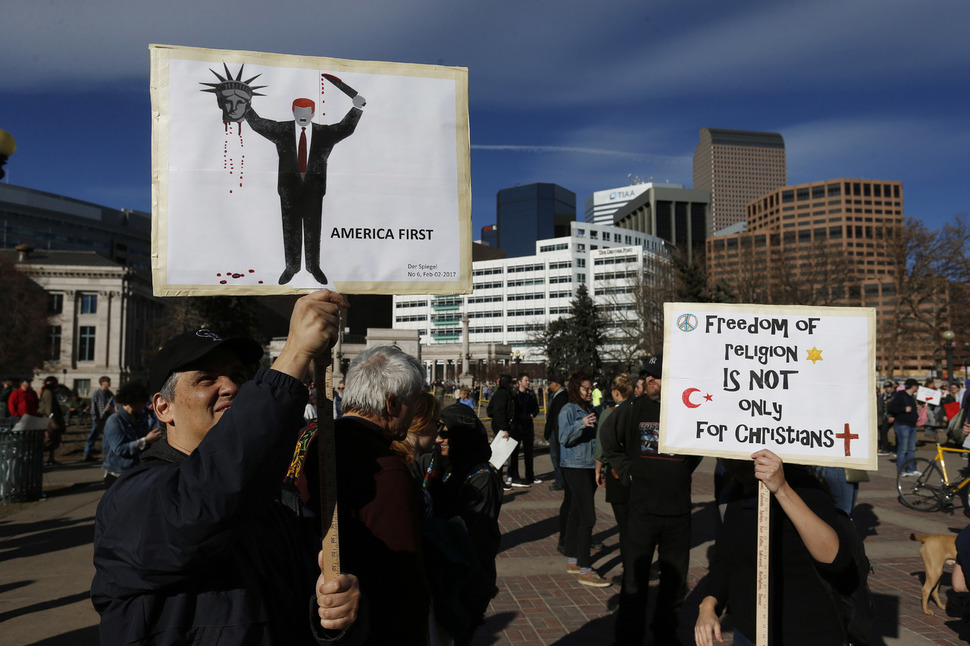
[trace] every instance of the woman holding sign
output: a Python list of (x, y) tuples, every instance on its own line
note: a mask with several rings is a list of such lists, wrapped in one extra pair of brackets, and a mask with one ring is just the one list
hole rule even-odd
[(808, 469), (795, 465), (783, 465), (781, 458), (766, 449), (753, 454), (753, 463), (739, 460), (725, 460), (725, 468), (744, 486), (744, 496), (729, 503), (715, 545), (715, 553), (710, 565), (707, 594), (701, 602), (695, 629), (696, 644), (711, 646), (715, 640), (722, 642), (719, 616), (726, 606), (735, 624), (734, 645), (741, 646), (754, 644), (756, 621), (756, 589), (758, 518), (758, 482), (764, 482), (772, 496), (771, 508), (770, 571), (773, 578), (769, 603), (769, 642), (776, 644), (846, 644), (848, 639), (829, 586), (840, 590), (853, 589), (857, 575), (847, 537), (840, 535), (843, 525), (838, 522), (833, 500), (823, 485)]

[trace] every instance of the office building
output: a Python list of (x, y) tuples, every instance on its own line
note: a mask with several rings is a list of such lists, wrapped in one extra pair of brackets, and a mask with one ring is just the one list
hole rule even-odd
[(734, 224), (745, 221), (747, 204), (754, 199), (786, 184), (787, 178), (784, 140), (779, 133), (703, 128), (700, 132), (700, 141), (695, 150), (693, 160), (693, 188), (711, 192), (710, 205), (711, 217), (708, 229), (709, 234), (719, 231)]
[(151, 284), (147, 277), (97, 253), (88, 251), (40, 250), (29, 253), (1, 250), (16, 261), (16, 268), (40, 286), (48, 294), (49, 312), (45, 364), (36, 371), (36, 377), (54, 375), (81, 397), (88, 397), (102, 375), (109, 376), (116, 386), (132, 378), (144, 379), (147, 375), (148, 350), (154, 350), (152, 334), (159, 325), (163, 305), (161, 300), (153, 297)]
[(686, 189), (682, 185), (650, 183), (642, 193), (617, 210), (614, 215), (614, 224), (619, 228), (630, 230), (665, 240), (687, 253), (688, 259), (692, 259), (694, 248), (703, 244), (707, 236), (710, 213), (710, 194), (708, 190)]
[(7, 184), (0, 184), (0, 248), (11, 248), (25, 243), (37, 250), (59, 250), (92, 251), (121, 265), (146, 273), (150, 273), (151, 235), (151, 214), (129, 210), (119, 210), (49, 193)]
[(778, 188), (756, 199), (747, 206), (747, 231), (730, 234), (716, 234), (706, 242), (708, 276), (729, 286), (735, 301), (752, 303), (875, 307), (877, 314), (877, 369), (880, 374), (921, 375), (933, 369), (935, 346), (921, 342), (919, 334), (900, 334), (897, 326), (897, 287), (890, 245), (904, 223), (902, 182), (842, 178)]
[(498, 228), (495, 224), (483, 226), (481, 229), (481, 244), (487, 245), (493, 247), (498, 247)]
[[(463, 339), (463, 316), (468, 315), (469, 343), (483, 347), (504, 345), (519, 353), (521, 360), (540, 364), (544, 359), (542, 349), (535, 347), (533, 336), (550, 322), (568, 313), (575, 290), (580, 284), (586, 284), (593, 299), (608, 313), (609, 327), (618, 327), (617, 318), (633, 316), (633, 287), (647, 261), (666, 256), (667, 245), (657, 237), (605, 225), (571, 222), (569, 236), (538, 241), (529, 256), (473, 262), (473, 293), (466, 295), (436, 296), (394, 296), (394, 328), (398, 330), (417, 330), (422, 347), (452, 344), (456, 357)], [(606, 356), (614, 356), (623, 349), (613, 347), (614, 355), (607, 349)]]
[(509, 258), (529, 256), (535, 252), (534, 246), (537, 241), (569, 236), (570, 223), (576, 220), (576, 197), (574, 193), (558, 185), (547, 183), (537, 183), (500, 190), (497, 195), (497, 246), (505, 251)]
[(627, 186), (594, 192), (585, 202), (585, 222), (600, 224), (613, 224), (615, 212), (626, 205), (630, 201), (654, 185), (652, 182), (642, 183), (638, 182)]

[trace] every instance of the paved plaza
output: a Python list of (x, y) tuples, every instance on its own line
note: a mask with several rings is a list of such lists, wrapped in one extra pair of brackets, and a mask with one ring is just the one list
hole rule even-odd
[[(35, 503), (0, 506), (0, 641), (1, 645), (85, 646), (97, 644), (97, 614), (90, 605), (89, 588), (94, 571), (92, 563), (92, 539), (95, 511), (102, 493), (101, 470), (97, 463), (83, 463), (80, 451), (87, 429), (71, 428), (59, 455), (60, 465), (45, 469), (45, 498)], [(497, 561), (500, 593), (492, 603), (485, 624), (476, 635), (474, 645), (609, 645), (612, 641), (613, 617), (619, 586), (597, 589), (579, 585), (574, 575), (565, 574), (565, 559), (556, 550), (560, 493), (552, 491), (548, 482), (507, 493), (500, 520), (503, 534), (502, 550)], [(919, 609), (923, 570), (917, 544), (908, 539), (910, 534), (955, 532), (970, 522), (959, 508), (954, 514), (916, 512), (903, 507), (895, 497), (895, 463), (880, 457), (879, 471), (861, 486), (855, 519), (875, 571), (869, 578), (876, 602), (878, 636), (875, 644), (900, 645), (931, 644), (964, 644), (970, 641), (970, 624), (960, 617), (956, 598), (949, 609), (928, 617)], [(689, 598), (682, 609), (682, 642), (693, 643), (692, 628), (714, 537), (713, 460), (704, 459), (695, 475), (693, 489), (694, 504)], [(621, 571), (617, 533), (610, 509), (600, 490), (597, 494), (598, 521), (594, 535), (603, 541), (605, 548), (595, 554), (594, 568), (607, 579), (617, 578)], [(550, 473), (549, 457), (543, 452), (538, 459), (537, 472), (545, 479)], [(930, 444), (919, 449), (917, 453), (930, 458)], [(944, 574), (944, 590), (948, 592), (949, 574)]]

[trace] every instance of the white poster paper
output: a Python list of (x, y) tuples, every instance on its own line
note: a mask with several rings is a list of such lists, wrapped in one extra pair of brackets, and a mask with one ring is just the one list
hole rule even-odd
[(939, 405), (943, 396), (942, 391), (928, 388), (924, 386), (919, 386), (917, 393), (915, 398), (919, 401), (934, 405)]
[(208, 295), (294, 293), (328, 286), (347, 293), (457, 293), (471, 290), (471, 213), (466, 69), (151, 45), (153, 129), (153, 279), (155, 295)]
[(876, 469), (875, 356), (875, 311), (869, 308), (837, 308), (687, 303), (666, 303), (665, 308), (665, 336), (662, 385), (660, 452), (744, 458), (765, 447), (792, 463)]
[(501, 469), (508, 460), (518, 443), (518, 442), (510, 437), (505, 437), (500, 433), (496, 435), (491, 444), (491, 452), (490, 464), (497, 469)]

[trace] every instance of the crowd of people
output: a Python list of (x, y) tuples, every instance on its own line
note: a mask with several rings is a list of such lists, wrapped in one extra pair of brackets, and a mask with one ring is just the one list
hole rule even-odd
[[(327, 572), (321, 546), (325, 528), (321, 496), (321, 445), (313, 385), (306, 387), (309, 362), (332, 346), (344, 298), (325, 289), (296, 302), (286, 346), (270, 368), (257, 368), (264, 354), (257, 342), (198, 330), (170, 339), (153, 360), (148, 387), (130, 380), (113, 392), (106, 376), (92, 398), (92, 424), (83, 456), (91, 460), (100, 436), (106, 489), (97, 512), (92, 600), (101, 617), (101, 643), (140, 640), (153, 643), (225, 643), (469, 644), (498, 590), (495, 560), (501, 544), (499, 521), (504, 493), (540, 484), (535, 468), (535, 421), (543, 413), (553, 472), (550, 490), (562, 493), (558, 545), (566, 572), (588, 587), (612, 586), (594, 567), (595, 495), (602, 488), (615, 516), (623, 569), (613, 627), (615, 644), (642, 644), (650, 631), (657, 644), (678, 644), (678, 614), (687, 594), (691, 528), (691, 481), (701, 458), (659, 453), (663, 356), (649, 357), (636, 377), (624, 374), (598, 382), (584, 372), (546, 375), (547, 389), (538, 397), (529, 374), (501, 375), (492, 389), (457, 388), (450, 405), (426, 382), (422, 364), (395, 346), (377, 346), (359, 354), (335, 389), (334, 440), (341, 572)], [(778, 527), (771, 537), (773, 637), (781, 643), (846, 643), (850, 636), (837, 598), (860, 586), (860, 558), (840, 513), (853, 511), (839, 491), (847, 476), (787, 463), (763, 449), (746, 461), (726, 460), (719, 467), (719, 527), (693, 635), (699, 645), (721, 640), (721, 614), (731, 614), (735, 645), (755, 642), (756, 484), (767, 486)], [(911, 454), (923, 404), (914, 399), (920, 383), (886, 382), (878, 396), (880, 454), (889, 454), (889, 427), (895, 432), (898, 469)], [(57, 379), (49, 378), (38, 396), (27, 381), (6, 397), (10, 413), (47, 415), (52, 419), (47, 446), (58, 443)], [(489, 435), (476, 410), (485, 400), (493, 437), (509, 437), (517, 443), (506, 465), (492, 466)], [(938, 410), (927, 411), (937, 424), (947, 422), (945, 404), (967, 401), (958, 384), (949, 384)], [(653, 614), (646, 616), (652, 571), (659, 571)]]

